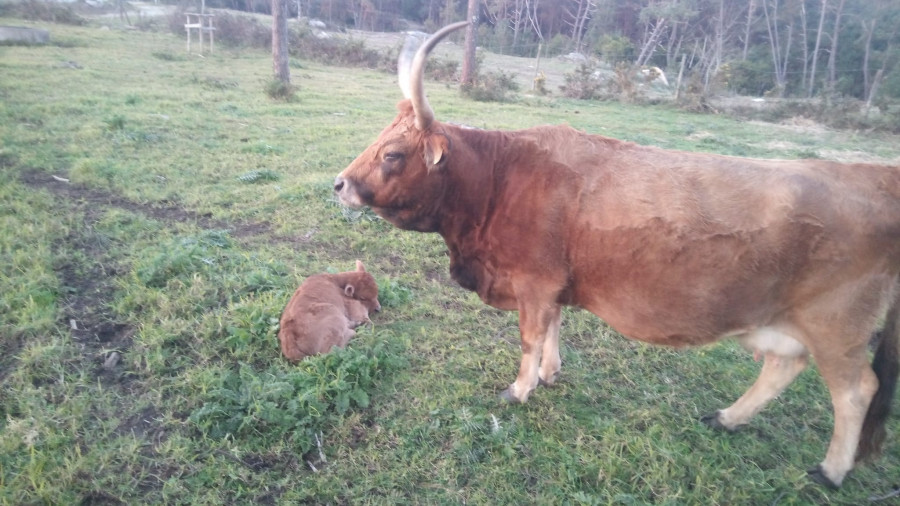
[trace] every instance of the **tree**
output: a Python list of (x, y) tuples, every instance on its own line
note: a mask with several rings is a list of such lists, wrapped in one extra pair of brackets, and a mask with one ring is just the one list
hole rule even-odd
[(575, 8), (566, 7), (566, 13), (571, 19), (566, 21), (571, 27), (571, 38), (576, 52), (583, 52), (583, 40), (586, 24), (591, 17), (598, 4), (593, 0), (570, 0), (570, 4)]
[(468, 0), (467, 15), (467, 20), (469, 24), (466, 28), (464, 46), (464, 56), (461, 74), (461, 84), (464, 86), (470, 86), (475, 83), (476, 75), (476, 60), (475, 56), (476, 44), (477, 9), (481, 0)]
[(793, 24), (790, 20), (787, 25), (786, 41), (782, 43), (781, 26), (781, 21), (779, 17), (779, 0), (762, 0), (762, 6), (767, 29), (772, 57), (777, 90), (779, 97), (783, 95), (785, 91), (787, 82), (786, 78), (793, 32)]
[(289, 56), (288, 49), (287, 10), (286, 0), (272, 0), (272, 44), (273, 66), (275, 78), (286, 84), (290, 84)]

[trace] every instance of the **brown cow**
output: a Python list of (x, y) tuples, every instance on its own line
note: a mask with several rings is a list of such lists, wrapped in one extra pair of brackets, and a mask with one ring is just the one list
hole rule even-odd
[[(466, 24), (459, 22), (436, 33), (410, 59), (401, 56), (401, 80), (407, 99), (399, 103), (399, 116), (335, 180), (335, 191), (345, 206), (366, 206), (400, 228), (441, 234), (449, 250), (451, 275), (462, 287), (476, 291), (485, 303), (506, 310), (518, 310), (523, 354), (518, 376), (502, 397), (524, 403), (538, 384), (553, 384), (561, 366), (558, 344), (562, 305), (586, 307), (627, 337), (658, 344), (700, 345), (731, 336), (765, 359), (759, 379), (735, 404), (704, 418), (710, 425), (732, 430), (746, 423), (791, 382), (813, 356), (831, 393), (836, 424), (826, 457), (809, 475), (828, 486), (838, 487), (857, 459), (878, 451), (898, 374), (898, 273), (900, 269), (900, 168), (860, 164), (848, 165), (819, 160), (771, 161), (663, 150), (581, 132), (565, 126), (544, 126), (518, 131), (479, 131), (436, 121), (424, 94), (422, 73), (427, 55), (441, 37)], [(872, 367), (867, 358), (868, 340), (883, 316), (888, 315)]]
[(373, 276), (366, 271), (361, 261), (356, 261), (357, 270), (333, 274), (319, 274), (308, 277), (297, 289), (288, 303), (281, 317), (278, 336), (283, 354), (290, 360), (297, 361), (308, 356), (327, 352), (334, 346), (343, 348), (356, 333), (353, 329), (368, 321), (369, 311), (380, 311), (381, 307), (378, 298), (378, 288)]

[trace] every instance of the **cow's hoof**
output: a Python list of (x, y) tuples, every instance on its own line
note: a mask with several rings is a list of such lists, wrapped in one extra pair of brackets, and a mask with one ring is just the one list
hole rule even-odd
[(502, 401), (506, 403), (513, 404), (524, 404), (527, 400), (529, 396), (531, 392), (530, 390), (523, 398), (516, 397), (512, 392), (512, 385), (508, 388), (499, 394)]
[(509, 388), (508, 388), (503, 391), (499, 395), (501, 400), (506, 403), (513, 404), (518, 404), (522, 402), (519, 399), (512, 395)]
[(728, 430), (728, 428), (719, 421), (719, 412), (715, 412), (710, 414), (705, 415), (700, 418), (700, 421), (706, 425), (714, 429), (721, 430)]
[(554, 385), (557, 380), (559, 376), (559, 372), (555, 372), (548, 380), (545, 380), (539, 376), (538, 381), (539, 385), (541, 386), (548, 387)]
[(808, 470), (807, 474), (810, 479), (817, 483), (825, 486), (830, 489), (835, 490), (839, 489), (840, 485), (835, 483), (829, 478), (825, 474), (820, 465)]
[(737, 432), (744, 425), (738, 425), (734, 427), (729, 427), (722, 423), (719, 417), (719, 411), (701, 417), (700, 421), (705, 424), (711, 428), (718, 430), (724, 430), (730, 433)]

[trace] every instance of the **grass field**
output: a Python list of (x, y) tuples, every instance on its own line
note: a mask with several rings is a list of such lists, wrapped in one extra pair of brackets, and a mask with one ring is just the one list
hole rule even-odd
[[(171, 34), (106, 28), (95, 22), (82, 27), (47, 25), (54, 43), (43, 47), (0, 47), (0, 504), (351, 504), (456, 503), (495, 504), (859, 504), (890, 494), (900, 486), (900, 419), (895, 405), (884, 456), (855, 470), (838, 492), (811, 484), (804, 471), (821, 461), (833, 426), (829, 396), (813, 366), (744, 430), (732, 435), (711, 431), (697, 419), (733, 402), (753, 380), (760, 366), (733, 342), (688, 351), (653, 347), (624, 339), (588, 313), (566, 310), (562, 332), (563, 373), (558, 386), (538, 390), (524, 406), (503, 405), (496, 396), (517, 374), (519, 355), (516, 315), (491, 309), (450, 281), (441, 237), (396, 230), (370, 213), (344, 210), (332, 198), (332, 179), (392, 120), (400, 93), (391, 74), (293, 61), (292, 76), (299, 89), (296, 102), (273, 102), (263, 91), (273, 68), (268, 52), (219, 48), (203, 58), (184, 52), (184, 40)], [(464, 100), (454, 88), (434, 82), (426, 85), (438, 118), (490, 129), (566, 123), (586, 131), (663, 147), (758, 157), (814, 157), (894, 163), (900, 161), (900, 137), (825, 129), (800, 121), (778, 125), (683, 113), (674, 109), (524, 96), (512, 103), (481, 103)], [(384, 309), (348, 348), (292, 366), (281, 358), (274, 331), (280, 312), (295, 287), (309, 274), (350, 269), (360, 258), (379, 281)], [(6, 18), (0, 24), (22, 25), (25, 21)]]

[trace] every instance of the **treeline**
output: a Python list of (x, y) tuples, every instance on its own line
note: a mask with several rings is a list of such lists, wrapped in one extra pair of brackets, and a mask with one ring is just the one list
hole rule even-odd
[[(669, 75), (682, 71), (706, 92), (721, 87), (744, 95), (853, 97), (871, 103), (900, 100), (900, 0), (478, 0), (478, 45), (499, 53), (523, 56), (552, 55), (575, 52), (613, 64), (621, 62), (664, 68)], [(285, 0), (292, 15), (319, 19), (332, 26), (377, 31), (392, 31), (419, 28), (431, 31), (447, 23), (464, 19), (468, 0)], [(272, 0), (207, 0), (208, 6), (269, 13)]]

